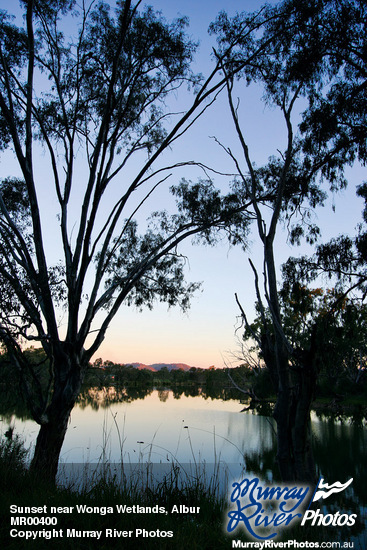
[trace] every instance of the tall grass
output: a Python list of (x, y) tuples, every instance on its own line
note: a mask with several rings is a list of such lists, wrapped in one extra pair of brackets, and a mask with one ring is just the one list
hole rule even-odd
[[(82, 483), (72, 483), (51, 487), (44, 484), (38, 478), (36, 483), (27, 470), (27, 453), (19, 439), (8, 440), (1, 439), (0, 444), (1, 516), (0, 547), (12, 550), (23, 546), (28, 550), (48, 548), (77, 549), (131, 548), (190, 549), (217, 549), (228, 548), (229, 541), (224, 532), (222, 519), (225, 512), (225, 499), (219, 497), (213, 488), (205, 486), (203, 479), (196, 475), (191, 476), (177, 463), (172, 463), (162, 475), (156, 476), (153, 465), (149, 463), (145, 469), (136, 464), (130, 474), (122, 477), (114, 464), (106, 462), (103, 468), (93, 468), (92, 475), (85, 475)], [(53, 538), (51, 542), (43, 538), (25, 541), (10, 537), (10, 518), (9, 507), (12, 503), (18, 506), (47, 506), (74, 507), (73, 514), (59, 514), (57, 528), (64, 530), (65, 536), (61, 539)], [(101, 540), (66, 538), (66, 528), (84, 531), (112, 529), (124, 531), (144, 529), (148, 532), (173, 531), (173, 538), (152, 537), (110, 538)], [(116, 505), (122, 505), (152, 507), (157, 506), (166, 508), (168, 514), (142, 513), (120, 514), (116, 512)], [(76, 504), (83, 504), (94, 507), (113, 507), (114, 514), (77, 514), (75, 510)], [(172, 507), (181, 505), (201, 508), (198, 514), (181, 514), (171, 513)], [(31, 530), (43, 529), (41, 527), (25, 527)]]
[[(132, 455), (125, 451), (125, 415), (122, 422), (117, 422), (116, 415), (110, 411), (105, 413), (102, 429), (102, 443), (97, 463), (86, 461), (82, 464), (62, 464), (59, 470), (59, 483), (80, 491), (103, 481), (125, 488), (126, 492), (135, 491), (143, 494), (146, 490), (152, 492), (159, 488), (161, 483), (167, 489), (168, 484), (174, 487), (174, 491), (190, 487), (204, 492), (208, 498), (220, 499), (226, 496), (229, 480), (243, 474), (245, 470), (245, 461), (240, 449), (233, 444), (238, 453), (238, 460), (235, 466), (236, 471), (223, 461), (218, 450), (217, 440), (222, 439), (229, 443), (228, 439), (216, 434), (215, 430), (211, 432), (200, 430), (212, 436), (213, 455), (209, 463), (202, 459), (200, 453), (196, 454), (192, 440), (189, 426), (183, 426), (186, 436), (186, 442), (191, 454), (184, 463), (177, 458), (182, 432), (180, 432), (176, 452), (168, 449), (156, 443), (157, 431), (149, 442), (137, 441), (138, 447), (137, 452)], [(118, 446), (116, 453), (116, 442), (112, 439), (117, 432)]]

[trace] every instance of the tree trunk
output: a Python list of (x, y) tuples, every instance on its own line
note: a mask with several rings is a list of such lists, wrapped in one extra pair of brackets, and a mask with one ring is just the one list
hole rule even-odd
[(30, 472), (37, 477), (42, 476), (42, 480), (47, 480), (50, 484), (54, 484), (56, 478), (60, 453), (64, 440), (70, 415), (80, 391), (86, 368), (86, 365), (81, 364), (78, 358), (72, 355), (68, 356), (64, 355), (60, 365), (56, 364), (54, 370), (56, 374), (54, 382), (54, 389), (51, 402), (48, 407), (44, 415), (44, 422), (42, 422), (36, 443), (34, 455), (30, 467)]
[(289, 388), (278, 391), (277, 400), (274, 415), (277, 425), (277, 461), (280, 474), (282, 481), (290, 482), (295, 480), (294, 464), (292, 448), (291, 427), (292, 414), (291, 409), (292, 400), (290, 388)]
[(312, 483), (316, 483), (316, 471), (313, 456), (310, 412), (316, 384), (316, 373), (311, 360), (309, 363), (308, 357), (309, 353), (305, 353), (303, 360), (299, 364), (299, 368), (294, 372), (295, 393), (294, 397), (295, 401), (295, 413), (293, 431), (293, 442), (295, 462), (295, 470), (296, 480)]
[(64, 410), (59, 413), (55, 412), (47, 423), (41, 425), (37, 438), (34, 454), (29, 471), (36, 476), (42, 476), (42, 479), (47, 481), (51, 484), (55, 483), (58, 467), (59, 457), (64, 440), (71, 411)]
[(300, 368), (290, 374), (290, 384), (278, 390), (277, 401), (274, 413), (274, 417), (277, 423), (277, 460), (281, 478), (284, 482), (297, 481), (312, 484), (316, 482), (316, 472), (313, 457), (311, 435), (311, 428), (310, 411), (314, 393), (315, 379), (312, 369)]
[(274, 417), (277, 423), (277, 461), (282, 481), (295, 481), (294, 458), (292, 443), (292, 426), (294, 415), (294, 408), (293, 391), (290, 373), (288, 354), (279, 336), (275, 330), (275, 343), (273, 352), (276, 362), (278, 377), (277, 400), (274, 412)]
[[(313, 397), (316, 376), (313, 367), (315, 348), (312, 344), (309, 353), (301, 349), (296, 358), (291, 346), (287, 344), (286, 337), (283, 331), (278, 295), (276, 274), (273, 251), (273, 239), (266, 239), (264, 253), (268, 281), (269, 295), (269, 303), (273, 324), (273, 341), (271, 333), (266, 334), (262, 341), (263, 345), (266, 341), (264, 357), (273, 379), (277, 381), (277, 400), (274, 415), (277, 425), (277, 460), (281, 478), (285, 482), (297, 481), (314, 484), (316, 475), (312, 455), (310, 420), (310, 410)], [(296, 363), (296, 370), (292, 367), (290, 362), (291, 356)], [(273, 375), (275, 370), (277, 375)]]

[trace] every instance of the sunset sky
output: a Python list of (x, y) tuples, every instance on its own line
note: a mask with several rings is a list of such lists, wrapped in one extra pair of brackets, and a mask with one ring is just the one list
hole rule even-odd
[[(180, 251), (187, 256), (187, 279), (191, 281), (202, 281), (202, 291), (197, 293), (188, 312), (184, 314), (177, 309), (167, 310), (166, 304), (158, 304), (153, 311), (138, 312), (123, 306), (115, 319), (97, 356), (117, 362), (168, 363), (179, 362), (199, 367), (220, 366), (240, 362), (232, 356), (239, 350), (235, 332), (239, 312), (233, 296), (237, 291), (243, 307), (252, 319), (255, 296), (252, 274), (248, 262), (248, 257), (242, 250), (232, 248), (224, 241), (214, 248), (184, 244)], [(169, 161), (200, 161), (218, 170), (233, 171), (228, 158), (211, 137), (216, 136), (224, 145), (236, 147), (233, 129), (224, 97), (179, 141), (169, 155)], [(147, 3), (160, 11), (169, 20), (179, 15), (187, 15), (190, 20), (189, 35), (201, 41), (194, 69), (207, 75), (211, 67), (211, 49), (215, 44), (214, 37), (208, 37), (206, 30), (221, 9), (225, 9), (230, 14), (243, 10), (252, 11), (262, 4), (255, 0), (212, 0), (208, 1), (188, 0), (181, 2), (173, 0), (154, 0)], [(243, 85), (237, 90), (241, 98), (240, 114), (252, 157), (260, 165), (284, 146), (283, 122), (276, 110), (267, 108), (261, 100), (261, 90)], [(365, 171), (357, 167), (349, 171), (350, 181), (348, 190), (330, 199), (326, 206), (317, 212), (317, 219), (322, 229), (322, 238), (326, 240), (343, 232), (352, 232), (361, 219), (362, 201), (355, 197), (355, 187), (365, 179)], [(306, 248), (293, 248), (286, 241), (286, 233), (280, 230), (277, 241), (277, 266), (291, 256), (311, 251)], [(46, 214), (43, 221), (51, 248), (56, 214), (48, 210), (49, 198), (45, 192), (41, 198)], [(17, 174), (15, 164), (13, 169), (11, 154), (0, 157), (0, 178)], [(261, 249), (253, 233), (249, 247), (249, 252), (260, 272), (262, 261)], [(150, 211), (165, 207), (164, 200), (172, 201), (167, 193), (159, 192), (150, 205)], [(168, 185), (176, 183), (183, 177), (195, 179), (197, 171), (186, 168), (172, 178)], [(9, 9), (9, 2), (0, 0), (0, 8)], [(42, 174), (43, 158), (41, 152), (38, 168)], [(218, 186), (226, 185), (225, 181), (217, 181)]]

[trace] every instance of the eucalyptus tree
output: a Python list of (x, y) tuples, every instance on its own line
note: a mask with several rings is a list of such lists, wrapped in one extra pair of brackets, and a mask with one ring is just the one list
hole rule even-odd
[[(290, 257), (282, 267), (283, 281), (281, 292), (283, 304), (288, 303), (287, 310), (288, 320), (290, 315), (302, 314), (304, 318), (310, 317), (304, 331), (306, 340), (318, 346), (317, 359), (324, 378), (333, 379), (334, 383), (346, 380), (357, 389), (366, 372), (366, 337), (367, 256), (366, 252), (367, 236), (366, 226), (367, 220), (367, 185), (363, 184), (357, 187), (357, 194), (364, 199), (363, 221), (357, 224), (355, 235), (339, 235), (326, 242), (317, 245), (313, 254), (309, 256)], [(319, 296), (318, 303), (312, 299), (308, 311), (302, 311), (302, 298), (313, 293)], [(321, 283), (332, 288), (326, 293), (322, 293), (320, 288), (312, 290), (312, 286)], [(297, 323), (294, 323), (293, 330), (297, 335)], [(304, 342), (302, 347), (308, 346)], [(293, 299), (290, 304), (291, 295)]]
[[(182, 240), (196, 234), (212, 240), (212, 228), (227, 228), (229, 219), (241, 218), (246, 238), (246, 203), (233, 193), (224, 198), (215, 190), (205, 166), (205, 179), (192, 185), (184, 182), (173, 190), (179, 205), (176, 213), (155, 213), (139, 234), (136, 218), (146, 208), (155, 192), (162, 189), (175, 169), (195, 163), (191, 161), (164, 165), (164, 155), (212, 104), (225, 85), (225, 78), (221, 71), (226, 62), (223, 58), (217, 59), (207, 79), (194, 75), (189, 67), (196, 47), (185, 34), (185, 18), (169, 23), (150, 8), (141, 9), (129, 0), (116, 2), (115, 11), (105, 2), (83, 2), (80, 6), (69, 0), (23, 0), (24, 27), (18, 24), (3, 10), (0, 15), (0, 144), (10, 169), (14, 158), (17, 168), (0, 185), (0, 258), (1, 298), (0, 339), (21, 375), (22, 385), (33, 417), (40, 426), (31, 468), (54, 480), (70, 413), (77, 397), (89, 362), (105, 337), (107, 329), (122, 304), (151, 307), (157, 299), (186, 308), (196, 285), (184, 281), (184, 260), (176, 249)], [(22, 351), (27, 342), (42, 345), (47, 358), (43, 366), (42, 379)], [(174, 113), (174, 98), (186, 84), (191, 91), (190, 105), (181, 113)], [(263, 17), (248, 17), (241, 30), (244, 35), (256, 31), (263, 23)], [(58, 229), (51, 234), (46, 226), (53, 205), (57, 205)], [(252, 49), (247, 64), (258, 53)], [(239, 71), (240, 65), (227, 71)]]
[[(257, 270), (252, 262), (260, 322), (251, 333), (261, 351), (272, 378), (277, 395), (274, 417), (277, 423), (278, 461), (281, 477), (285, 480), (315, 481), (310, 435), (310, 411), (317, 375), (315, 338), (304, 348), (295, 347), (285, 329), (279, 298), (275, 240), (281, 224), (288, 229), (288, 240), (297, 244), (304, 238), (313, 245), (319, 236), (319, 230), (312, 220), (314, 207), (324, 205), (328, 188), (334, 191), (346, 186), (344, 167), (357, 159), (364, 163), (366, 159), (366, 36), (365, 32), (366, 4), (357, 0), (308, 0), (302, 3), (292, 0), (286, 0), (273, 7), (263, 7), (267, 20), (261, 36), (241, 41), (229, 53), (226, 67), (239, 63), (257, 43), (272, 37), (271, 46), (235, 76), (228, 74), (227, 83), (228, 100), (234, 128), (240, 147), (240, 154), (234, 154), (234, 148), (221, 144), (232, 159), (237, 173), (235, 180), (239, 196), (250, 197), (257, 231), (263, 250), (262, 284)], [(248, 85), (255, 83), (263, 87), (265, 101), (281, 113), (284, 121), (284, 131), (276, 154), (270, 157), (267, 166), (257, 167), (252, 159), (244, 120), (235, 97), (238, 76)], [(244, 13), (230, 19), (224, 12), (211, 27), (218, 37), (218, 60), (241, 26)], [(245, 324), (251, 329), (245, 312), (237, 298)]]

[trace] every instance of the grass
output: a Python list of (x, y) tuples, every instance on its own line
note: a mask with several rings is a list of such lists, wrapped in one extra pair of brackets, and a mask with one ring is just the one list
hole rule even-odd
[[(190, 474), (178, 463), (172, 463), (165, 476), (157, 479), (149, 468), (137, 470), (136, 475), (121, 475), (114, 465), (105, 462), (93, 475), (85, 476), (82, 484), (51, 487), (31, 477), (27, 469), (27, 453), (18, 437), (0, 440), (0, 485), (1, 489), (0, 512), (1, 521), (0, 534), (0, 547), (12, 550), (22, 547), (28, 550), (58, 549), (69, 550), (84, 550), (126, 548), (194, 550), (217, 550), (232, 548), (232, 539), (247, 541), (244, 529), (236, 529), (232, 537), (225, 532), (226, 514), (229, 504), (227, 498), (220, 493), (217, 479), (218, 471), (214, 472), (210, 480), (201, 469), (197, 461), (194, 465), (194, 472)], [(19, 506), (39, 506), (73, 508), (73, 513), (57, 513), (57, 530), (63, 529), (64, 537), (60, 538), (28, 540), (10, 537), (10, 513), (9, 508), (11, 504)], [(284, 531), (279, 540), (314, 541), (348, 540), (346, 533), (341, 539), (340, 534), (327, 528), (295, 527)], [(150, 507), (164, 507), (168, 513), (120, 513), (116, 510), (118, 505)], [(103, 531), (102, 539), (78, 538), (65, 537), (67, 529), (75, 529), (79, 531)], [(181, 505), (201, 508), (199, 513), (177, 514), (172, 512), (172, 507)], [(132, 531), (132, 538), (104, 537), (106, 529), (121, 531)], [(77, 513), (78, 506), (98, 507), (101, 513)], [(52, 530), (52, 526), (39, 526), (13, 527), (19, 530), (35, 531), (44, 529)], [(152, 536), (136, 536), (136, 529), (143, 529)], [(172, 532), (173, 537), (157, 537), (157, 531), (165, 533)], [(366, 547), (363, 543), (355, 545), (355, 549)], [(108, 512), (112, 507), (113, 513)]]
[[(230, 543), (224, 531), (223, 517), (225, 512), (226, 503), (224, 498), (220, 498), (214, 488), (208, 490), (203, 481), (195, 476), (182, 482), (179, 465), (173, 466), (165, 477), (155, 483), (152, 476), (124, 478), (116, 475), (112, 467), (104, 469), (103, 474), (91, 479), (85, 479), (83, 486), (51, 487), (31, 477), (26, 466), (26, 452), (18, 438), (11, 440), (2, 440), (0, 446), (0, 485), (2, 489), (0, 511), (2, 520), (0, 534), (1, 547), (11, 550), (24, 546), (27, 550), (49, 548), (76, 549), (133, 548), (156, 548), (199, 549), (228, 548)], [(10, 537), (10, 516), (9, 507), (13, 504), (20, 506), (46, 506), (49, 511), (51, 506), (75, 508), (72, 514), (59, 514), (56, 528), (64, 530), (64, 538), (27, 540)], [(108, 528), (123, 531), (133, 531), (132, 538), (106, 538), (102, 536), (100, 540), (83, 538), (66, 538), (66, 529), (75, 529), (83, 531), (104, 531)], [(164, 507), (169, 513), (116, 513), (116, 505)], [(76, 513), (76, 506), (82, 504), (87, 506), (113, 508), (114, 514)], [(171, 513), (172, 507), (181, 505), (200, 507), (200, 514), (182, 514)], [(135, 537), (136, 528), (152, 533), (173, 531), (173, 537)], [(18, 530), (52, 529), (52, 526), (32, 526), (22, 527), (16, 526)]]

